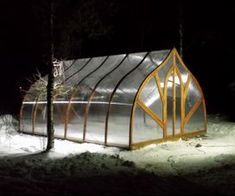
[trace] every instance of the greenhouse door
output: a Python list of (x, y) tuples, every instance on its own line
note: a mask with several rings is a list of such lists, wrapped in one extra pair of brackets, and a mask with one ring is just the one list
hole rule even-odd
[(172, 136), (177, 135), (181, 133), (181, 99), (183, 99), (181, 96), (181, 89), (180, 80), (174, 68), (169, 76), (168, 76), (165, 88), (167, 88), (166, 91), (166, 136)]

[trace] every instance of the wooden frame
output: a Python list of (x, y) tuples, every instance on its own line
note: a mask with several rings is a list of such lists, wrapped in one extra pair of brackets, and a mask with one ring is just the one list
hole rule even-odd
[[(163, 131), (163, 139), (154, 139), (149, 141), (145, 141), (136, 143), (132, 143), (132, 135), (130, 135), (129, 145), (130, 149), (134, 149), (153, 143), (159, 143), (164, 141), (173, 140), (177, 139), (181, 137), (186, 137), (198, 135), (202, 134), (206, 132), (207, 128), (206, 110), (204, 97), (200, 86), (197, 81), (185, 65), (179, 55), (175, 48), (170, 52), (170, 53), (164, 62), (151, 73), (142, 83), (137, 93), (133, 106), (131, 117), (130, 130), (130, 134), (133, 134), (134, 117), (135, 109), (137, 105), (143, 109), (156, 123), (162, 127)], [(149, 108), (140, 100), (140, 96), (143, 90), (152, 78), (154, 78), (156, 82), (162, 103), (162, 120)], [(187, 132), (184, 128), (185, 125), (196, 111), (201, 104), (203, 104), (204, 120), (205, 128), (204, 130)], [(172, 105), (172, 135), (168, 135), (167, 132), (167, 87), (168, 81), (170, 77), (173, 77), (172, 92), (173, 96)], [(200, 94), (200, 98), (196, 102), (187, 114), (185, 114), (185, 106), (186, 98), (188, 93), (190, 81), (194, 81), (195, 84)], [(180, 94), (181, 98), (180, 105), (180, 133), (176, 135), (176, 84), (175, 77), (178, 77), (180, 85)], [(160, 79), (158, 73), (159, 70), (166, 65), (170, 58), (173, 58), (173, 62), (169, 69), (165, 75), (163, 91), (160, 85)], [(183, 83), (180, 70), (177, 66), (176, 61), (176, 57), (180, 63), (187, 73), (188, 77), (185, 86)]]

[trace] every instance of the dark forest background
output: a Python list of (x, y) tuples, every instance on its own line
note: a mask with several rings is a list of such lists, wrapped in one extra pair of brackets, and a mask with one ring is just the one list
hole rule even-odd
[[(183, 60), (201, 84), (206, 100), (208, 112), (226, 114), (233, 121), (235, 117), (235, 78), (233, 69), (235, 53), (234, 42), (234, 30), (235, 6), (232, 5), (232, 1), (213, 2), (205, 1), (190, 1), (124, 0), (54, 0), (54, 33), (55, 55), (56, 59), (69, 59), (143, 51), (147, 51), (176, 48), (180, 50), (180, 25), (182, 26), (183, 38)], [(38, 70), (43, 74), (47, 73), (49, 49), (49, 1), (23, 0), (19, 1), (1, 0), (0, 5), (0, 60), (1, 72), (0, 83), (1, 93), (0, 112), (18, 115), (23, 95), (20, 91), (20, 87), (27, 90), (30, 85), (29, 81)]]

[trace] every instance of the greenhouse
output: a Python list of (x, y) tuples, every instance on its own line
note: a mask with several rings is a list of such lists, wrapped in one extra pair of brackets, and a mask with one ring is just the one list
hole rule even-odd
[[(55, 78), (53, 107), (54, 105), (54, 121), (55, 137), (80, 142), (88, 142), (102, 144), (108, 146), (114, 146), (135, 149), (150, 144), (186, 137), (199, 135), (205, 133), (207, 129), (206, 109), (204, 97), (199, 84), (195, 78), (183, 62), (176, 49), (169, 50), (165, 50), (105, 56), (63, 61), (56, 62), (54, 74)], [(26, 133), (38, 135), (47, 135), (46, 128), (47, 115), (46, 108), (47, 104), (46, 99), (46, 94), (47, 76), (38, 78), (38, 79), (27, 92), (23, 101), (20, 114), (20, 131)]]

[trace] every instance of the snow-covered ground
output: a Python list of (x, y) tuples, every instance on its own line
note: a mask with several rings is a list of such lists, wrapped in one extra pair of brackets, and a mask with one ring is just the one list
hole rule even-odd
[(21, 134), (16, 131), (17, 121), (10, 115), (0, 116), (0, 193), (8, 192), (13, 193), (48, 195), (59, 193), (63, 195), (75, 193), (94, 194), (122, 195), (129, 194), (165, 195), (174, 194), (220, 194), (231, 195), (235, 194), (235, 123), (229, 122), (217, 115), (210, 115), (208, 121), (208, 131), (206, 135), (202, 137), (198, 137), (155, 145), (151, 145), (134, 151), (129, 151), (113, 147), (107, 147), (100, 145), (84, 143), (80, 144), (62, 140), (55, 139), (55, 149), (49, 153), (42, 153), (46, 145), (46, 138), (42, 137)]

